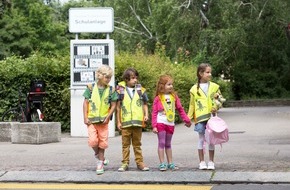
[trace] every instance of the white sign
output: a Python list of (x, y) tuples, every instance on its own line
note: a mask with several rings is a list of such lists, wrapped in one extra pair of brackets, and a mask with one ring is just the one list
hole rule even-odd
[(90, 33), (88, 32), (95, 33), (112, 33), (114, 29), (114, 12), (113, 8), (109, 7), (94, 7), (92, 8), (70, 8), (69, 11), (69, 31), (72, 33), (80, 33), (84, 32)]

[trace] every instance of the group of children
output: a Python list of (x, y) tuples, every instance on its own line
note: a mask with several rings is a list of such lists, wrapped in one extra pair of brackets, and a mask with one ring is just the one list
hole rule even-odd
[[(84, 99), (83, 108), (84, 122), (87, 126), (88, 130), (88, 144), (93, 149), (97, 164), (96, 173), (99, 175), (104, 173), (104, 165), (108, 165), (108, 160), (104, 157), (105, 150), (108, 146), (108, 124), (113, 113), (116, 109), (117, 127), (121, 132), (122, 136), (122, 163), (118, 171), (121, 172), (128, 171), (130, 154), (130, 147), (132, 143), (137, 168), (143, 171), (149, 171), (149, 167), (144, 164), (141, 146), (142, 128), (149, 117), (148, 112), (148, 97), (145, 90), (138, 82), (139, 72), (133, 68), (128, 68), (123, 74), (123, 81), (119, 83), (116, 89), (110, 86), (109, 83), (113, 75), (113, 71), (108, 65), (103, 65), (96, 70), (96, 84), (89, 84), (83, 95)], [(158, 138), (158, 154), (160, 163), (159, 170), (161, 171), (178, 169), (172, 159), (172, 155), (171, 142), (174, 131), (176, 109), (187, 127), (191, 127), (191, 119), (194, 119), (194, 130), (199, 133), (198, 148), (198, 153), (200, 161), (199, 165), (199, 169), (215, 169), (214, 162), (214, 145), (209, 145), (209, 161), (206, 165), (204, 158), (203, 146), (204, 140), (205, 128), (208, 118), (220, 108), (221, 104), (217, 104), (218, 98), (221, 94), (218, 85), (210, 81), (211, 77), (211, 66), (202, 62), (197, 69), (197, 75), (198, 81), (190, 90), (190, 100), (188, 113), (186, 114), (178, 96), (175, 92), (173, 86), (173, 78), (167, 75), (161, 75), (157, 83), (155, 97), (153, 102), (151, 119), (152, 123), (153, 133), (156, 133)]]

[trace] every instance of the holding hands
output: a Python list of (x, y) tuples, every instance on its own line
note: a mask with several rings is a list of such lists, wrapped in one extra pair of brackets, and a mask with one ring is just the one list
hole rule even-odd
[(191, 127), (192, 123), (190, 121), (189, 123), (185, 123), (185, 126), (189, 128)]

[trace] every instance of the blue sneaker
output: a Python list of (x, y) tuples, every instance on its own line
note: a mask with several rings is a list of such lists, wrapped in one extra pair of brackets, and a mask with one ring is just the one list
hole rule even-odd
[(167, 164), (165, 163), (161, 163), (159, 166), (159, 170), (162, 171), (166, 171), (167, 169)]
[(168, 169), (173, 170), (178, 170), (179, 169), (174, 163), (170, 163), (169, 165), (168, 163)]

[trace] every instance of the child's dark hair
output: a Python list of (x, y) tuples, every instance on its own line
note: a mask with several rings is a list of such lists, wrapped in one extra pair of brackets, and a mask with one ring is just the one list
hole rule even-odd
[[(157, 96), (164, 93), (165, 91), (165, 86), (167, 82), (171, 80), (173, 81), (173, 78), (171, 76), (167, 75), (161, 75), (159, 78), (159, 79), (156, 85), (156, 89), (155, 96)], [(172, 94), (175, 94), (174, 90)]]
[(129, 68), (125, 70), (122, 77), (124, 81), (129, 81), (131, 78), (131, 76), (135, 76), (138, 77), (139, 75), (138, 71), (136, 69), (132, 68)]
[(197, 77), (198, 81), (197, 86), (197, 94), (200, 96), (199, 90), (200, 86), (201, 75), (199, 74), (204, 72), (205, 72), (205, 71), (207, 67), (211, 67), (211, 65), (207, 63), (202, 63), (198, 66), (197, 71)]

